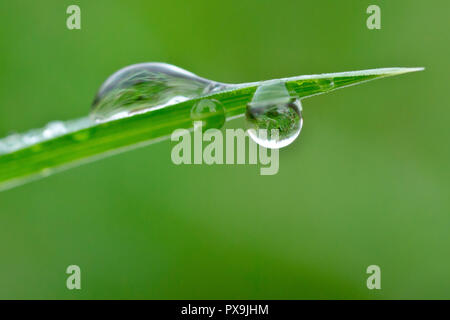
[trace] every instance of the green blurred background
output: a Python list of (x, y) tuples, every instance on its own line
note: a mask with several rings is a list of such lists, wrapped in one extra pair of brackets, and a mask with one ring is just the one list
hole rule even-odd
[[(63, 120), (85, 116), (98, 87), (112, 73), (125, 65), (148, 61), (165, 61), (218, 81), (237, 83), (305, 74), (400, 66), (425, 66), (427, 71), (374, 81), (303, 101), (305, 123), (299, 139), (280, 152), (280, 172), (274, 176), (259, 176), (259, 168), (251, 165), (175, 166), (169, 158), (173, 143), (168, 141), (88, 164), (0, 194), (0, 298), (45, 298), (93, 299), (108, 298), (266, 299), (337, 298), (450, 298), (450, 172), (448, 78), (449, 66), (448, 1), (363, 1), (359, 0), (283, 1), (199, 1), (89, 0), (0, 1), (0, 136), (45, 125), (49, 120)], [(82, 267), (82, 290), (67, 291), (65, 268), (72, 263)], [(366, 9), (371, 3), (381, 6), (382, 30), (366, 29)], [(381, 291), (366, 289), (366, 267), (372, 264), (381, 266)], [(66, 7), (72, 4), (80, 5), (82, 30), (66, 29)], [(235, 120), (230, 126), (240, 127), (243, 121)]]

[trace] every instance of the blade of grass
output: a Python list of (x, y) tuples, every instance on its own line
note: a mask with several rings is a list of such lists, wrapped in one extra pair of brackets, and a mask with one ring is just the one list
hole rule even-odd
[(384, 68), (358, 71), (313, 75), (309, 75), (237, 85), (232, 89), (193, 99), (169, 106), (124, 118), (101, 123), (93, 123), (49, 140), (41, 141), (7, 153), (0, 154), (0, 191), (2, 191), (77, 165), (131, 149), (166, 139), (176, 129), (181, 128), (192, 129), (192, 121), (190, 117), (190, 111), (193, 105), (203, 99), (215, 99), (221, 102), (225, 107), (227, 120), (244, 115), (246, 108), (258, 86), (283, 80), (291, 94), (304, 98), (333, 91), (337, 89), (384, 77), (422, 70), (422, 68)]

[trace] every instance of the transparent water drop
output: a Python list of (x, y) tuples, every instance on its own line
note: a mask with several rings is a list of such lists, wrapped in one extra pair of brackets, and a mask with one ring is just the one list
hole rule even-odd
[(42, 132), (44, 132), (40, 129), (32, 129), (22, 135), (22, 139), (24, 144), (27, 145), (31, 145), (37, 143), (42, 140)]
[(319, 86), (321, 90), (330, 90), (334, 88), (334, 81), (333, 79), (329, 79), (326, 78), (322, 79), (317, 79), (316, 82)]
[(195, 127), (200, 120), (203, 130), (210, 128), (221, 128), (225, 122), (225, 109), (222, 104), (222, 103), (217, 100), (213, 99), (206, 99), (198, 101), (191, 110), (191, 118), (193, 122)]
[(16, 150), (15, 146), (21, 143), (21, 135), (17, 133), (13, 133), (0, 140), (0, 154), (9, 152), (13, 150)]
[(67, 128), (63, 121), (54, 121), (49, 123), (48, 123), (43, 130), (42, 134), (44, 139), (50, 139), (64, 134), (67, 133)]
[(299, 135), (303, 124), (302, 107), (299, 99), (289, 95), (284, 83), (279, 82), (274, 84), (269, 84), (258, 87), (251, 102), (247, 105), (246, 118), (247, 127), (249, 136), (257, 143), (263, 147), (272, 149), (285, 147), (294, 141)]
[(203, 95), (222, 90), (229, 85), (202, 78), (192, 73), (178, 67), (164, 63), (143, 63), (129, 66), (119, 70), (108, 78), (103, 84), (99, 90), (93, 102), (91, 110), (91, 117), (97, 121), (104, 121), (128, 116), (132, 114), (158, 108), (177, 103)]

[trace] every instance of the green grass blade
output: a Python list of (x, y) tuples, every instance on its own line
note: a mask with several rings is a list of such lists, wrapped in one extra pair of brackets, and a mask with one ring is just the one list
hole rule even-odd
[(52, 139), (37, 142), (17, 150), (0, 154), (0, 191), (22, 184), (77, 165), (168, 138), (175, 129), (182, 128), (191, 129), (193, 124), (190, 115), (191, 107), (200, 100), (213, 98), (221, 102), (225, 106), (227, 120), (244, 115), (246, 108), (258, 86), (269, 83), (280, 81), (285, 81), (287, 87), (291, 94), (304, 98), (332, 91), (341, 88), (384, 77), (410, 72), (424, 70), (421, 68), (385, 68), (359, 71), (303, 76), (265, 81), (238, 85), (232, 89), (186, 101), (173, 105), (120, 119), (97, 124), (93, 123)]

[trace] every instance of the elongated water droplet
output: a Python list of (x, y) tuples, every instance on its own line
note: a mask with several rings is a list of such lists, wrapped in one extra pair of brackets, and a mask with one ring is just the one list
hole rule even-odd
[(191, 118), (195, 125), (199, 121), (201, 121), (202, 129), (205, 130), (209, 128), (221, 128), (225, 122), (225, 110), (222, 104), (218, 100), (212, 99), (206, 99), (198, 101), (191, 110)]
[(246, 118), (248, 133), (251, 138), (261, 146), (272, 149), (285, 147), (294, 141), (300, 133), (303, 123), (301, 102), (298, 98), (290, 96), (283, 82), (277, 82), (279, 83), (269, 84), (258, 87), (251, 102), (247, 105)]
[(126, 67), (118, 71), (109, 77), (100, 88), (92, 105), (91, 116), (97, 121), (103, 121), (125, 117), (134, 113), (143, 112), (154, 109), (177, 103), (206, 94), (224, 89), (228, 85), (202, 78), (192, 73), (175, 66), (163, 63), (143, 63)]

